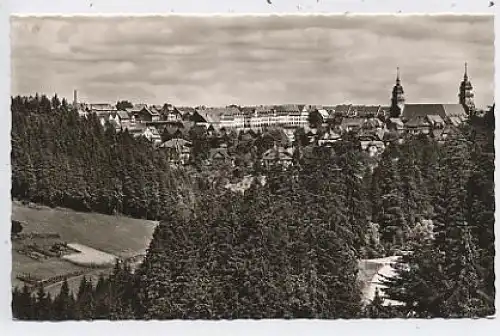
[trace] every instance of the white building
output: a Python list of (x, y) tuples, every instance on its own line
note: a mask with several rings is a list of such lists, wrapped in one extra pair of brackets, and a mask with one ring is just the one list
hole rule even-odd
[(297, 105), (280, 105), (274, 106), (262, 105), (254, 107), (246, 107), (240, 110), (235, 108), (230, 111), (226, 111), (221, 114), (220, 125), (221, 128), (230, 129), (238, 131), (243, 130), (250, 130), (261, 131), (270, 128), (278, 127), (279, 128), (294, 128), (307, 127), (309, 111), (306, 109), (302, 109)]

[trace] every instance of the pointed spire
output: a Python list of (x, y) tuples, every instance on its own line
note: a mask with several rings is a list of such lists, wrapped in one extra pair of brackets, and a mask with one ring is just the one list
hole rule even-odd
[(400, 82), (400, 69), (401, 68), (397, 67), (397, 77), (396, 81), (398, 85)]
[(465, 67), (464, 76), (464, 80), (468, 80), (467, 66), (467, 62), (465, 62)]

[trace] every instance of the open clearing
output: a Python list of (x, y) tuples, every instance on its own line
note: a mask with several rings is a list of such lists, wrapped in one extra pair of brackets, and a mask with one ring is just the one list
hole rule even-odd
[(70, 247), (80, 252), (79, 253), (69, 254), (62, 257), (62, 259), (69, 261), (77, 265), (87, 266), (92, 267), (102, 267), (113, 266), (117, 259), (117, 257), (108, 253), (103, 252), (78, 243), (72, 243), (70, 244), (66, 244)]
[(157, 222), (144, 220), (133, 219), (127, 217), (106, 215), (91, 213), (82, 213), (60, 208), (53, 209), (46, 207), (39, 209), (30, 208), (17, 202), (12, 202), (12, 218), (28, 224), (23, 229), (23, 233), (33, 232), (42, 233), (58, 233), (63, 241), (79, 243), (121, 257), (129, 257), (138, 254), (145, 253), (150, 241)]
[[(81, 213), (66, 209), (42, 207), (33, 208), (23, 205), (15, 200), (12, 204), (12, 219), (23, 222), (23, 233), (56, 233), (60, 235), (60, 240), (70, 243), (74, 243), (89, 248), (85, 251), (94, 253), (94, 257), (110, 260), (110, 255), (122, 258), (129, 258), (146, 252), (157, 222), (151, 221), (134, 219), (120, 216), (114, 216), (91, 213)], [(13, 286), (18, 286), (24, 284), (15, 277), (20, 274), (30, 274), (38, 278), (44, 279), (80, 270), (84, 270), (95, 279), (101, 273), (106, 273), (106, 270), (95, 270), (77, 265), (69, 261), (59, 258), (50, 258), (38, 261), (12, 250), (12, 272), (11, 277)], [(55, 291), (56, 285), (50, 285), (51, 291)], [(71, 282), (79, 283), (81, 276)], [(19, 243), (15, 242), (12, 247), (15, 248)]]

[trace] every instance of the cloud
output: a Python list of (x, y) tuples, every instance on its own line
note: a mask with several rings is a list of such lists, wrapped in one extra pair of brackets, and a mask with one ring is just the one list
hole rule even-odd
[(335, 104), (346, 102), (388, 104), (397, 66), (401, 67), (407, 102), (456, 102), (459, 84), (463, 75), (463, 63), (468, 60), (470, 77), (475, 88), (477, 106), (493, 103), (494, 51), (493, 16), (351, 16), (185, 17), (179, 16), (157, 17), (33, 17), (13, 18), (11, 22), (12, 60), (12, 94), (54, 93), (71, 98), (72, 89), (78, 89), (81, 98), (90, 101), (115, 101), (119, 99), (156, 103), (171, 102), (175, 104), (199, 105), (298, 103)]

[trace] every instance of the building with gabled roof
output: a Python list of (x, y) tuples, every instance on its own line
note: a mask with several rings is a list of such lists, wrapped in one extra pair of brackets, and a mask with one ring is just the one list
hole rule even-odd
[(175, 138), (164, 142), (158, 147), (165, 150), (166, 150), (168, 160), (175, 163), (186, 164), (189, 162), (191, 156), (192, 142), (183, 139)]
[(269, 149), (263, 153), (262, 157), (265, 167), (269, 167), (275, 164), (279, 164), (285, 167), (290, 166), (293, 162), (293, 148), (287, 149), (283, 147), (274, 146), (274, 147)]
[(371, 118), (375, 117), (379, 114), (380, 106), (381, 105), (350, 105), (349, 108), (347, 115), (350, 117)]
[(432, 128), (443, 128), (445, 124), (444, 120), (438, 115), (429, 115), (428, 114), (427, 119), (431, 125)]
[(227, 147), (221, 146), (222, 147), (214, 148), (210, 149), (208, 162), (212, 165), (224, 165), (229, 164), (233, 165), (233, 159), (229, 153)]
[(277, 115), (288, 115), (293, 114), (300, 115), (301, 111), (301, 110), (298, 105), (294, 104), (286, 104), (282, 105), (278, 105), (274, 106), (274, 109)]
[(428, 120), (428, 116), (416, 116), (411, 119), (404, 124), (405, 130), (406, 128), (407, 133), (412, 134), (429, 134), (431, 129), (431, 124)]
[(87, 105), (87, 108), (89, 112), (98, 114), (101, 113), (109, 113), (116, 112), (117, 110), (116, 106), (106, 103), (95, 103)]
[(153, 126), (146, 126), (146, 127), (142, 133), (140, 134), (143, 136), (151, 142), (156, 145), (159, 145), (161, 142), (161, 136), (157, 128)]
[(354, 117), (352, 118), (343, 118), (340, 127), (344, 132), (349, 132), (353, 131), (355, 132), (361, 129), (366, 121), (366, 118)]

